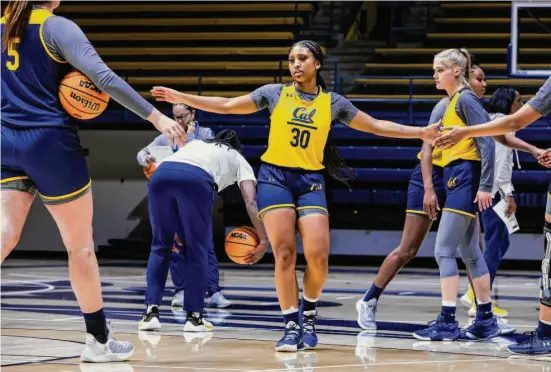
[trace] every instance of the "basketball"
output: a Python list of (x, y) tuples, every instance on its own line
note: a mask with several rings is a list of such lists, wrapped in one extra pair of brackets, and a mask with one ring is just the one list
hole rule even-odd
[(62, 106), (69, 115), (77, 119), (84, 120), (89, 120), (95, 118), (105, 111), (108, 105), (110, 96), (108, 94), (99, 90), (90, 79), (78, 71), (73, 71), (66, 75), (61, 82), (59, 86), (59, 91), (58, 95)]
[(248, 253), (255, 249), (259, 242), (258, 236), (255, 230), (250, 227), (242, 226), (232, 230), (227, 236), (225, 242), (225, 251), (229, 258), (234, 262), (240, 264), (245, 264), (244, 260)]
[(157, 165), (158, 164), (154, 163), (143, 167), (143, 171), (146, 178), (149, 179), (150, 179), (157, 167)]

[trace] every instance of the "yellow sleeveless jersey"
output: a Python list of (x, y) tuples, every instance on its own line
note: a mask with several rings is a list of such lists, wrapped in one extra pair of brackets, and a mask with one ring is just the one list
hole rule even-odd
[[(453, 161), (461, 159), (464, 160), (473, 160), (480, 161), (480, 157), (473, 139), (469, 138), (462, 140), (451, 148), (442, 150), (442, 166), (446, 166)], [(444, 127), (448, 127), (452, 126), (463, 127), (467, 126), (457, 114), (456, 109), (460, 95), (470, 91), (467, 89), (463, 89), (454, 94), (449, 103), (443, 116), (442, 123)]]
[[(432, 164), (436, 166), (443, 167), (444, 167), (443, 163), (442, 154), (442, 149), (437, 148), (433, 148), (432, 155)], [(420, 151), (417, 156), (418, 159), (421, 160), (422, 151)]]
[(304, 101), (297, 94), (294, 84), (283, 85), (279, 100), (270, 117), (270, 129), (268, 141), (268, 148), (261, 158), (262, 161), (281, 167), (299, 168), (307, 170), (320, 170), (324, 168), (323, 162), (324, 150), (327, 140), (331, 123), (331, 94), (320, 89), (318, 96), (312, 101)]

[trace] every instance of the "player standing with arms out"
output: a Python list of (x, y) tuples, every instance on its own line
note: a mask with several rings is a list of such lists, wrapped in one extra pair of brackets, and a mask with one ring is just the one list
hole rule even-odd
[[(294, 81), (290, 84), (272, 84), (261, 87), (248, 95), (232, 98), (198, 96), (186, 94), (165, 87), (154, 87), (151, 92), (159, 100), (174, 103), (182, 102), (202, 110), (224, 114), (249, 114), (268, 107), (271, 113), (268, 148), (262, 157), (263, 164), (259, 172), (258, 183), (258, 204), (276, 260), (275, 275), (276, 288), (285, 324), (285, 335), (276, 345), (276, 351), (296, 351), (304, 348), (315, 348), (318, 342), (315, 330), (316, 305), (327, 277), (329, 246), (329, 222), (325, 194), (324, 169), (332, 176), (345, 182), (351, 173), (338, 154), (330, 138), (331, 122), (340, 121), (354, 129), (383, 136), (402, 138), (421, 138), (431, 143), (439, 134), (436, 126), (422, 128), (410, 127), (376, 119), (358, 110), (346, 99), (335, 93), (328, 92), (319, 71), (323, 64), (323, 52), (316, 42), (304, 40), (294, 44), (289, 51), (289, 70)], [(296, 255), (295, 225), (302, 239), (307, 266), (303, 282), (303, 297), (299, 312), (299, 293), (295, 269)]]

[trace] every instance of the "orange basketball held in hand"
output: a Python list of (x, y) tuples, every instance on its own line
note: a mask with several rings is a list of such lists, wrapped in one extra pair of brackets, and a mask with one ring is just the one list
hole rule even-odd
[(225, 251), (229, 258), (234, 262), (240, 264), (246, 264), (245, 259), (250, 252), (254, 251), (259, 242), (258, 236), (255, 230), (250, 227), (242, 226), (232, 230), (227, 236), (225, 242)]
[(143, 171), (146, 178), (149, 179), (151, 178), (157, 167), (157, 165), (158, 164), (154, 163), (143, 167)]
[(62, 106), (69, 115), (77, 119), (86, 120), (92, 119), (104, 112), (108, 105), (110, 98), (108, 94), (99, 90), (90, 79), (78, 71), (73, 71), (66, 75), (60, 83), (58, 95)]

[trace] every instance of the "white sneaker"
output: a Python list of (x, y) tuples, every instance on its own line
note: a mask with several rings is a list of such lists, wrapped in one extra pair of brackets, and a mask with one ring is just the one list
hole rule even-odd
[(199, 313), (188, 313), (188, 314), (184, 328), (184, 332), (212, 332), (214, 328), (212, 324), (208, 321)]
[(232, 302), (226, 299), (222, 293), (223, 292), (217, 292), (212, 295), (212, 296), (208, 298), (207, 303), (207, 307), (224, 308), (230, 307), (232, 304)]
[(181, 290), (175, 294), (172, 300), (171, 305), (173, 307), (183, 307), (184, 305), (184, 290)]
[(357, 323), (362, 329), (367, 330), (376, 330), (377, 328), (376, 320), (377, 302), (376, 298), (373, 298), (366, 302), (361, 299), (356, 303), (356, 309), (358, 313)]
[(156, 311), (150, 311), (145, 314), (140, 321), (138, 325), (138, 329), (141, 331), (151, 331), (160, 330), (161, 328), (161, 324), (159, 319), (159, 315), (158, 308), (155, 308)]
[(88, 333), (86, 335), (86, 340), (85, 347), (80, 358), (81, 362), (99, 363), (116, 362), (128, 360), (134, 353), (134, 348), (131, 342), (123, 341), (117, 341), (112, 337), (113, 331), (108, 324), (108, 341), (104, 344), (100, 343), (94, 336)]

